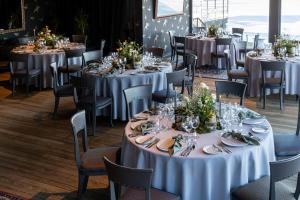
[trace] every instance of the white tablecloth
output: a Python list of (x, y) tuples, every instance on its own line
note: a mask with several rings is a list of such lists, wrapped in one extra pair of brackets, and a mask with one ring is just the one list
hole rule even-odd
[[(269, 162), (275, 160), (273, 137), (272, 127), (268, 134), (259, 135), (263, 140), (259, 146), (249, 146), (243, 147), (231, 148), (232, 154), (206, 155), (202, 150), (203, 146), (220, 143), (220, 133), (216, 132), (200, 135), (197, 141), (197, 146), (189, 157), (181, 157), (177, 155), (170, 157), (167, 153), (159, 151), (154, 145), (149, 149), (143, 147), (135, 143), (135, 138), (129, 138), (128, 136), (131, 132), (131, 123), (129, 122), (125, 129), (125, 135), (123, 140), (122, 153), (123, 165), (136, 168), (152, 168), (154, 171), (153, 175), (152, 186), (156, 188), (180, 195), (183, 200), (230, 200), (230, 191), (235, 188), (262, 177), (269, 174)], [(158, 134), (159, 139), (175, 136), (179, 132), (172, 129)]]
[[(260, 57), (253, 57), (247, 56), (246, 59), (245, 65), (245, 69), (248, 70), (250, 77), (248, 83), (248, 87), (249, 95), (252, 97), (260, 96), (260, 88), (261, 70), (261, 66), (260, 61), (262, 60), (266, 61), (267, 59), (271, 60), (275, 59), (275, 58), (271, 56), (264, 55)], [(296, 94), (300, 95), (300, 76), (299, 78), (300, 70), (300, 57), (294, 57), (292, 58), (288, 58), (285, 64), (285, 77), (286, 83), (285, 94), (295, 95)], [(271, 92), (276, 94), (279, 90), (275, 90)], [(267, 90), (267, 94), (271, 93)]]
[[(29, 69), (41, 69), (42, 77), (42, 87), (45, 88), (52, 88), (52, 77), (50, 69), (50, 64), (53, 62), (57, 62), (59, 66), (63, 66), (65, 63), (65, 51), (62, 49), (49, 49), (42, 53), (37, 52), (33, 52), (33, 49), (25, 46), (20, 46), (12, 50), (12, 53), (27, 54), (28, 54), (28, 65)], [(71, 43), (68, 47), (72, 49), (77, 48), (84, 48), (85, 50), (85, 46), (80, 44), (75, 43)], [(73, 59), (69, 59), (69, 63), (72, 64), (81, 64), (82, 60), (81, 58), (75, 58)], [(21, 68), (24, 67), (23, 64), (19, 64), (15, 67)]]
[[(152, 84), (152, 92), (161, 90), (166, 88), (166, 73), (172, 72), (172, 65), (169, 63), (165, 63), (167, 64), (161, 65), (163, 67), (161, 72), (143, 73), (137, 73), (137, 70), (128, 70), (124, 73), (119, 75), (106, 77), (98, 77), (96, 85), (97, 95), (103, 96), (105, 97), (113, 95), (113, 119), (120, 119), (124, 121), (127, 120), (126, 109), (126, 103), (124, 95), (122, 90), (135, 86), (148, 84)], [(131, 109), (131, 113), (138, 113), (144, 110), (147, 106), (146, 102), (141, 102), (134, 104), (132, 104)], [(98, 116), (103, 114), (107, 115), (111, 114), (107, 111), (104, 111), (105, 113), (98, 112)]]

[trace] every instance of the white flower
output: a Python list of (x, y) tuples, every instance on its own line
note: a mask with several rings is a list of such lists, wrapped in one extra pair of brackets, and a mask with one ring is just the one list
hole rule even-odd
[(215, 102), (216, 100), (216, 94), (212, 94), (212, 97)]
[(205, 83), (201, 82), (200, 84), (200, 88), (205, 89), (209, 89), (209, 88)]

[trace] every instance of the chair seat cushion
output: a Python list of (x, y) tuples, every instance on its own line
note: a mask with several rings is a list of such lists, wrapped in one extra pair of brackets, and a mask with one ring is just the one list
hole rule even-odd
[(105, 156), (110, 160), (113, 162), (118, 163), (119, 163), (118, 159), (118, 152), (120, 148), (118, 147), (102, 147), (104, 148), (100, 148), (90, 149), (82, 154), (81, 159), (81, 165), (80, 167), (84, 169), (88, 169), (92, 170), (99, 169), (105, 169), (105, 165), (103, 161), (103, 157)]
[(67, 72), (72, 73), (73, 73), (77, 72), (81, 70), (81, 65), (69, 65), (67, 69), (67, 66), (61, 66), (58, 68), (59, 72), (64, 73), (69, 73)]
[[(25, 76), (27, 74), (27, 70), (25, 69), (21, 69), (23, 70), (18, 70), (14, 72), (14, 75), (19, 76)], [(40, 74), (41, 70), (39, 69), (30, 69), (29, 71), (29, 75), (32, 76), (36, 76)]]
[(176, 91), (174, 90), (169, 90), (169, 93), (167, 97), (167, 89), (164, 90), (158, 91), (157, 91), (152, 94), (152, 97), (153, 101), (160, 102), (160, 103), (164, 103), (166, 102), (168, 98), (174, 98), (176, 95)]
[[(152, 187), (150, 191), (151, 199), (154, 200), (180, 200), (180, 197), (174, 195), (174, 194), (166, 192), (153, 188)], [(132, 189), (130, 188), (125, 191), (125, 193), (118, 199), (123, 200), (145, 200), (145, 192), (144, 190)]]
[(230, 70), (228, 74), (229, 77), (233, 78), (237, 77), (242, 78), (247, 78), (249, 75), (247, 71), (243, 70), (233, 69), (235, 70)]
[[(281, 79), (279, 78), (266, 78), (265, 81), (265, 86), (268, 87), (280, 87), (280, 85)], [(262, 80), (260, 80), (260, 84), (262, 85)], [(284, 87), (285, 83), (283, 83), (283, 85)]]
[[(105, 97), (97, 96), (96, 99), (96, 106), (99, 106), (110, 105), (112, 101), (111, 98), (107, 97)], [(86, 104), (93, 104), (93, 98), (91, 96), (87, 96), (83, 98), (79, 101)]]
[(63, 85), (58, 87), (57, 90), (57, 95), (60, 96), (73, 96), (74, 92), (74, 88), (73, 85), (67, 84), (68, 85)]
[(292, 156), (296, 155), (300, 153), (300, 137), (294, 134), (274, 134), (274, 138), (275, 152), (277, 156)]
[[(271, 177), (267, 176), (255, 181), (247, 184), (239, 188), (232, 193), (233, 197), (234, 197), (239, 200), (269, 200), (270, 179), (270, 178)], [(287, 199), (291, 199), (290, 196), (292, 196), (291, 192), (287, 186), (283, 183), (279, 182), (275, 184), (276, 189), (276, 199), (280, 200)]]

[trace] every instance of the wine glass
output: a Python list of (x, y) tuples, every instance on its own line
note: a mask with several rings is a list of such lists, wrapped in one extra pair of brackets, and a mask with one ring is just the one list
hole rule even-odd
[(188, 144), (189, 145), (190, 143), (189, 136), (193, 127), (192, 128), (191, 118), (187, 116), (187, 117), (184, 118), (182, 122), (182, 127), (185, 131), (186, 133), (186, 137), (185, 137)]
[(193, 143), (195, 144), (197, 140), (197, 138), (196, 140), (197, 134), (196, 129), (199, 127), (200, 123), (199, 116), (193, 116), (191, 119), (192, 126), (193, 130), (193, 136), (192, 134), (193, 139)]

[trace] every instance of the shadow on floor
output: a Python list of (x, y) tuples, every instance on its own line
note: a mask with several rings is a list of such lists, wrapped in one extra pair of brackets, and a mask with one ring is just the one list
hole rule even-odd
[[(73, 192), (60, 193), (56, 193), (40, 192), (31, 198), (33, 200), (75, 200), (77, 199), (77, 191), (73, 191)], [(107, 189), (101, 188), (103, 189), (90, 189), (82, 196), (81, 200), (109, 200), (109, 194)]]

